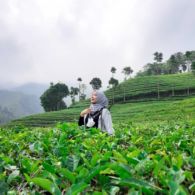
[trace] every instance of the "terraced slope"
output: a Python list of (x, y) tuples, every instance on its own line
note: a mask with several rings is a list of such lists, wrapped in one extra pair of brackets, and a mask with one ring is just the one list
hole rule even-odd
[[(150, 120), (175, 120), (184, 115), (184, 117), (189, 117), (194, 116), (194, 99), (188, 99), (195, 96), (195, 76), (191, 74), (178, 74), (174, 75), (169, 75), (151, 76), (134, 78), (121, 83), (120, 85), (113, 89), (111, 89), (105, 92), (110, 101), (111, 109), (114, 121), (119, 121), (130, 120), (138, 122)], [(58, 122), (64, 121), (71, 122), (77, 122), (79, 114), (81, 110), (89, 106), (89, 100), (85, 100), (77, 103), (73, 105), (68, 109), (60, 111), (55, 112), (51, 112), (35, 115), (30, 116), (13, 121), (8, 125), (16, 125), (20, 124), (28, 126), (50, 126), (54, 125)], [(182, 109), (186, 110), (184, 113)], [(187, 98), (188, 100), (182, 100)]]
[[(116, 104), (112, 106), (111, 111), (114, 123), (122, 122), (126, 121), (127, 122), (129, 121), (135, 123), (144, 123), (156, 121), (165, 121), (188, 120), (192, 120), (195, 116), (195, 98), (186, 98), (188, 99), (180, 100), (154, 101), (142, 102), (132, 103), (120, 104)], [(29, 116), (18, 120), (13, 121), (8, 125), (13, 126), (17, 125), (34, 126), (52, 126), (59, 122), (77, 122), (81, 110), (78, 108), (73, 108), (65, 110), (56, 112), (50, 112), (42, 114)]]
[(139, 77), (132, 79), (130, 79), (122, 83), (116, 87), (107, 91), (106, 92), (107, 97), (109, 97), (110, 101), (113, 102), (113, 98), (115, 103), (118, 102), (130, 102), (135, 101), (152, 100), (161, 99), (174, 98), (183, 97), (195, 94), (195, 76), (192, 74), (177, 74), (173, 75), (169, 75), (151, 76)]

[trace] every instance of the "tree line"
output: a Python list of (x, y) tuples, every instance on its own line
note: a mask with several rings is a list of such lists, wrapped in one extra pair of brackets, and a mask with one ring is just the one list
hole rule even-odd
[(173, 74), (185, 72), (190, 72), (190, 71), (194, 72), (195, 68), (195, 51), (186, 51), (185, 53), (179, 52), (176, 53), (171, 55), (168, 60), (167, 60), (163, 62), (163, 53), (159, 52), (156, 52), (152, 55), (154, 55), (154, 62), (150, 63), (147, 63), (143, 68), (143, 70), (139, 71), (136, 76), (147, 76), (154, 75), (169, 74)]
[[(63, 83), (59, 83), (55, 84), (52, 82), (50, 83), (50, 87), (42, 94), (40, 98), (42, 107), (43, 107), (46, 112), (52, 111), (56, 111), (64, 109), (68, 108), (67, 107), (67, 106), (63, 99), (66, 97), (70, 96), (73, 105), (74, 103), (75, 105), (76, 97), (77, 95), (79, 100), (79, 101), (87, 99), (86, 98), (86, 96), (85, 91), (87, 87), (86, 84), (82, 83), (82, 78), (80, 77), (77, 79), (78, 83), (78, 87), (70, 87), (70, 90), (67, 85)], [(115, 74), (117, 69), (115, 67), (111, 67), (111, 71), (112, 75), (108, 83), (110, 88), (111, 87), (115, 87), (119, 84), (118, 80), (114, 78), (114, 74)], [(93, 89), (100, 89), (102, 86), (102, 82), (100, 78), (96, 77), (94, 77), (89, 83)], [(124, 76), (125, 81), (133, 72), (132, 68), (129, 66), (123, 68), (122, 72)]]
[[(173, 74), (193, 71), (191, 72), (195, 73), (195, 51), (186, 51), (185, 53), (179, 52), (172, 54), (168, 60), (163, 62), (163, 53), (159, 52), (154, 52), (154, 62), (146, 64), (143, 68), (144, 69), (140, 71), (134, 76), (138, 77), (143, 76), (157, 75), (166, 74)], [(75, 104), (76, 98), (78, 96), (79, 101), (85, 100), (86, 96), (85, 91), (87, 87), (86, 84), (82, 83), (82, 77), (77, 78), (78, 83), (78, 87), (70, 87), (70, 90), (67, 85), (63, 83), (58, 83), (56, 84), (50, 83), (50, 87), (44, 92), (40, 98), (42, 106), (46, 112), (51, 111), (55, 111), (67, 108), (67, 106), (63, 99), (69, 95), (73, 104)], [(112, 75), (108, 82), (108, 88), (112, 88), (116, 87), (119, 83), (115, 76), (117, 69), (113, 66), (110, 70)], [(100, 78), (96, 77), (91, 80), (89, 84), (91, 85), (93, 89), (100, 89), (102, 86), (102, 82)], [(124, 74), (124, 81), (131, 77), (133, 70), (130, 66), (127, 66), (122, 69), (122, 73)]]

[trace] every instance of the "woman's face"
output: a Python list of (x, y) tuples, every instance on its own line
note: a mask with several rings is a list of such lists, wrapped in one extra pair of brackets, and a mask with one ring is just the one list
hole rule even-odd
[(91, 103), (94, 104), (97, 102), (97, 96), (96, 92), (93, 92), (91, 96)]

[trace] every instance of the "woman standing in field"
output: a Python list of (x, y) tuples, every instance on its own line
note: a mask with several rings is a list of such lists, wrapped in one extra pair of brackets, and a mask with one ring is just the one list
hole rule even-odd
[(100, 128), (103, 132), (107, 132), (109, 135), (113, 135), (114, 134), (114, 130), (112, 126), (112, 120), (111, 115), (108, 109), (107, 108), (108, 104), (108, 100), (103, 92), (101, 92), (96, 90), (92, 92), (91, 99), (91, 103), (90, 107), (82, 111), (80, 114), (79, 123), (78, 121), (79, 126), (85, 125), (84, 126), (89, 128), (91, 127)]

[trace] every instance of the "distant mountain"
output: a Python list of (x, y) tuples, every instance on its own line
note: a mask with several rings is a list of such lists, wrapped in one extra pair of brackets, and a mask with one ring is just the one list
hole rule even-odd
[(15, 87), (10, 90), (15, 91), (16, 91), (24, 93), (24, 94), (33, 95), (37, 96), (38, 98), (43, 94), (45, 90), (49, 88), (49, 84), (47, 85), (48, 84), (32, 83), (27, 83), (25, 84), (24, 84), (20, 86)]
[(10, 120), (18, 118), (29, 115), (38, 113), (43, 112), (43, 110), (40, 104), (40, 101), (38, 97), (34, 95), (31, 95), (25, 94), (21, 92), (4, 90), (0, 90), (0, 123), (5, 123), (9, 121)]
[[(35, 83), (31, 82), (33, 83), (27, 83), (19, 86), (15, 86), (17, 85), (13, 83), (2, 83), (0, 86), (0, 124), (5, 123), (13, 119), (19, 118), (25, 116), (33, 114), (36, 114), (44, 111), (41, 105), (40, 98), (41, 95), (49, 88), (50, 84)], [(71, 98), (69, 96), (63, 99), (65, 100), (67, 106), (70, 106), (71, 102)], [(85, 94), (89, 97), (90, 91), (88, 87), (85, 91)], [(75, 84), (68, 83), (68, 87), (70, 88), (70, 86), (75, 86)], [(78, 100), (78, 97), (75, 98)]]
[[(40, 100), (40, 96), (48, 89), (50, 85), (48, 84), (49, 85), (37, 83), (27, 83), (25, 84), (24, 84), (20, 86), (15, 87), (10, 90), (20, 92), (30, 95), (35, 95), (37, 98), (39, 102)], [(66, 103), (68, 107), (71, 103), (71, 100), (68, 96), (67, 98), (63, 98)]]

